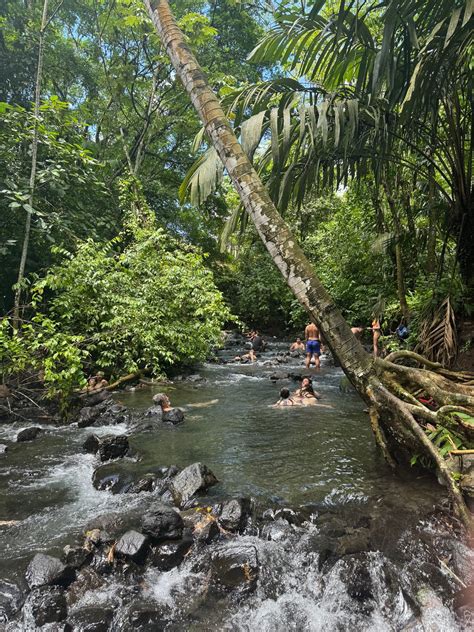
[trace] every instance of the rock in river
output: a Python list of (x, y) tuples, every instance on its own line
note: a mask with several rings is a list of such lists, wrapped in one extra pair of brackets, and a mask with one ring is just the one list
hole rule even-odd
[(1, 456), (5, 455), (8, 450), (8, 446), (5, 444), (0, 444), (0, 456)]
[(192, 538), (186, 538), (182, 540), (172, 541), (165, 541), (158, 545), (153, 553), (152, 562), (154, 566), (163, 571), (168, 571), (180, 564), (193, 543)]
[(28, 566), (25, 577), (29, 587), (32, 588), (48, 585), (59, 585), (66, 586), (73, 580), (75, 571), (62, 563), (58, 558), (40, 553), (36, 554)]
[(250, 499), (246, 498), (240, 498), (238, 499), (233, 499), (224, 503), (220, 512), (219, 518), (219, 522), (223, 528), (229, 531), (240, 531), (245, 525), (246, 520), (250, 512), (251, 504)]
[(43, 430), (39, 427), (30, 427), (22, 430), (17, 434), (16, 441), (19, 442), (25, 442), (34, 440), (41, 432)]
[(163, 412), (162, 417), (163, 422), (167, 423), (176, 424), (181, 423), (184, 419), (184, 412), (179, 408), (173, 408)]
[(122, 457), (126, 455), (129, 449), (129, 445), (128, 438), (124, 435), (111, 435), (104, 437), (100, 443), (98, 452), (101, 461), (106, 461)]
[(216, 484), (219, 481), (208, 467), (200, 463), (194, 463), (181, 471), (173, 480), (170, 487), (174, 500), (177, 505), (182, 505), (188, 501), (191, 497), (199, 491), (203, 491)]
[(181, 515), (172, 507), (164, 503), (156, 502), (151, 505), (143, 516), (142, 523), (142, 530), (156, 540), (177, 539), (181, 539), (184, 525)]
[(215, 551), (212, 557), (212, 575), (214, 582), (218, 585), (228, 588), (236, 588), (241, 587), (250, 588), (254, 586), (258, 577), (259, 567), (257, 551), (255, 546), (247, 544), (235, 543), (220, 547)]
[(62, 621), (67, 618), (67, 609), (66, 598), (63, 590), (57, 586), (43, 586), (32, 591), (25, 602), (23, 609), (25, 624), (32, 623), (37, 626), (41, 627), (47, 624)]
[(115, 546), (115, 554), (119, 557), (130, 559), (137, 563), (143, 563), (145, 559), (148, 549), (148, 538), (142, 534), (134, 530), (130, 530), (125, 533), (117, 542)]
[(99, 450), (100, 444), (100, 438), (93, 434), (89, 434), (83, 444), (83, 450), (87, 453), (95, 454)]

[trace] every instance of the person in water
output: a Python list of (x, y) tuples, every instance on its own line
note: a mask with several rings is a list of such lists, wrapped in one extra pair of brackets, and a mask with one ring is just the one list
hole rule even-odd
[(290, 392), (288, 388), (282, 388), (280, 391), (280, 398), (276, 404), (274, 405), (280, 407), (291, 406), (295, 405), (295, 404), (294, 400), (290, 397)]
[(257, 330), (254, 334), (250, 340), (251, 340), (252, 350), (255, 352), (263, 351), (266, 345), (265, 341), (263, 339)]
[(373, 354), (375, 358), (379, 356), (379, 349), (378, 342), (382, 334), (380, 322), (380, 318), (375, 316), (374, 316), (371, 327), (373, 339)]
[(312, 380), (308, 377), (304, 377), (301, 382), (300, 388), (296, 390), (293, 394), (293, 396), (302, 400), (302, 403), (316, 403), (317, 400), (321, 398), (321, 395), (314, 390)]
[(242, 354), (244, 355), (234, 357), (233, 361), (236, 362), (247, 363), (251, 362), (255, 362), (257, 359), (257, 357), (253, 349), (254, 348), (251, 348), (248, 353)]
[(320, 358), (321, 348), (319, 328), (313, 323), (309, 323), (305, 329), (306, 349), (306, 368), (310, 368), (311, 363), (314, 359), (315, 368), (320, 368)]
[(184, 419), (184, 413), (182, 409), (172, 407), (169, 397), (163, 393), (157, 393), (153, 397), (154, 406), (146, 412), (150, 415), (157, 414), (161, 408), (162, 418), (163, 422), (175, 424), (182, 422)]
[(298, 337), (295, 342), (292, 343), (290, 347), (290, 352), (299, 351), (305, 352), (305, 345), (302, 341), (301, 338)]

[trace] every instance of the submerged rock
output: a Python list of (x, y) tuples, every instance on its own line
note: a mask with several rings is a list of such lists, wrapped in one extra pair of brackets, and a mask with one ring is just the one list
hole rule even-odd
[(237, 542), (220, 547), (213, 553), (211, 567), (213, 581), (218, 585), (223, 587), (232, 589), (239, 588), (250, 588), (254, 587), (259, 574), (259, 566), (257, 550), (255, 546), (248, 544), (241, 544)]
[(58, 558), (40, 553), (36, 554), (28, 566), (25, 577), (29, 587), (32, 588), (48, 585), (59, 585), (66, 586), (74, 579), (74, 570), (63, 564)]
[(137, 601), (132, 603), (129, 607), (127, 620), (128, 624), (127, 629), (137, 630), (141, 632), (164, 632), (169, 623), (165, 614), (159, 604), (149, 601)]
[(42, 431), (41, 427), (30, 427), (22, 430), (17, 434), (16, 441), (19, 442), (25, 442), (34, 440)]
[(99, 456), (101, 461), (106, 461), (122, 457), (126, 455), (129, 449), (129, 445), (128, 438), (124, 435), (110, 435), (103, 438), (100, 442), (99, 449), (98, 448)]
[(45, 587), (36, 588), (30, 593), (25, 603), (23, 608), (25, 623), (28, 623), (32, 620), (36, 626), (41, 627), (49, 623), (59, 622), (65, 620), (67, 616), (67, 607), (66, 598), (63, 590), (57, 586), (43, 586)]
[(75, 569), (79, 569), (87, 564), (89, 564), (92, 559), (92, 552), (84, 547), (78, 546), (74, 546), (66, 545), (63, 550), (63, 562), (70, 567)]
[(23, 594), (19, 587), (16, 584), (5, 581), (0, 581), (0, 624), (5, 623), (12, 619), (17, 614), (21, 607), (23, 602)]
[(185, 539), (177, 541), (172, 540), (163, 542), (155, 548), (150, 562), (159, 569), (164, 571), (168, 571), (180, 564), (194, 542), (191, 538), (185, 538)]
[(112, 609), (99, 606), (92, 606), (79, 609), (72, 614), (68, 620), (74, 632), (105, 632), (110, 631), (114, 613)]
[(99, 450), (100, 444), (100, 439), (96, 435), (92, 434), (88, 435), (82, 446), (85, 452), (95, 454)]
[(0, 444), (0, 456), (1, 456), (5, 455), (8, 450), (8, 446), (5, 444)]
[(181, 471), (173, 480), (170, 486), (170, 490), (177, 505), (182, 505), (188, 501), (191, 497), (199, 491), (203, 491), (216, 484), (219, 481), (208, 467), (200, 463), (194, 463)]
[(129, 530), (115, 543), (115, 554), (119, 557), (123, 557), (131, 560), (137, 563), (143, 563), (148, 551), (148, 538), (142, 534), (134, 530)]
[(143, 516), (142, 523), (142, 530), (156, 540), (179, 539), (182, 537), (184, 524), (182, 518), (178, 512), (174, 510), (171, 506), (161, 502), (156, 502), (151, 505)]

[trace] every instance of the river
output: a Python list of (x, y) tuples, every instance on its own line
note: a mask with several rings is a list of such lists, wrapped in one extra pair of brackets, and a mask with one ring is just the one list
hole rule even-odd
[[(290, 538), (263, 540), (252, 533), (238, 537), (243, 542), (251, 542), (258, 548), (261, 570), (255, 591), (239, 598), (203, 595), (204, 574), (190, 562), (164, 574), (148, 569), (141, 581), (143, 595), (166, 609), (166, 630), (380, 630), (462, 630), (465, 626), (453, 613), (452, 599), (461, 585), (438, 560), (472, 562), (468, 548), (454, 536), (439, 506), (445, 493), (432, 477), (409, 470), (391, 471), (375, 448), (363, 402), (353, 393), (340, 391), (341, 371), (325, 363), (313, 380), (325, 406), (272, 409), (281, 386), (297, 386), (289, 379), (271, 381), (272, 372), (301, 371), (301, 362), (283, 358), (278, 366), (266, 366), (287, 348), (287, 343), (274, 341), (255, 365), (209, 363), (199, 368), (197, 378), (115, 394), (115, 398), (134, 411), (146, 410), (156, 390), (167, 391), (173, 405), (186, 409), (185, 423), (175, 426), (163, 424), (157, 432), (131, 436), (133, 454), (125, 466), (144, 473), (160, 464), (184, 467), (199, 460), (209, 466), (220, 482), (208, 491), (207, 504), (226, 498), (246, 496), (254, 498), (258, 508), (274, 511), (290, 508), (302, 515)], [(0, 519), (17, 523), (0, 529), (1, 565), (0, 580), (22, 584), (25, 568), (34, 553), (43, 552), (60, 555), (63, 546), (73, 541), (91, 518), (108, 511), (141, 513), (150, 501), (150, 494), (114, 494), (95, 490), (90, 482), (97, 458), (80, 449), (91, 429), (44, 426), (45, 432), (31, 443), (11, 443), (7, 454), (0, 462)], [(339, 537), (347, 554), (326, 569), (318, 560), (324, 538)], [(371, 577), (354, 581), (370, 583), (369, 596), (361, 600), (348, 587), (347, 573), (359, 562)], [(420, 589), (430, 591), (437, 624), (431, 629), (414, 603)], [(110, 602), (116, 610), (121, 602), (114, 582), (107, 589), (87, 595), (85, 604)], [(0, 426), (0, 441), (12, 441), (23, 424)], [(127, 426), (93, 428), (97, 435), (126, 432)], [(127, 629), (119, 617), (110, 629)], [(218, 354), (228, 360), (235, 351), (231, 349)]]

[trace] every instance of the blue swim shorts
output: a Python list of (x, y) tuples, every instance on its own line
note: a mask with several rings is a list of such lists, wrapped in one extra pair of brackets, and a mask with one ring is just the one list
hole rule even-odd
[(320, 341), (318, 340), (310, 340), (306, 341), (306, 353), (309, 354), (316, 355), (320, 356)]

